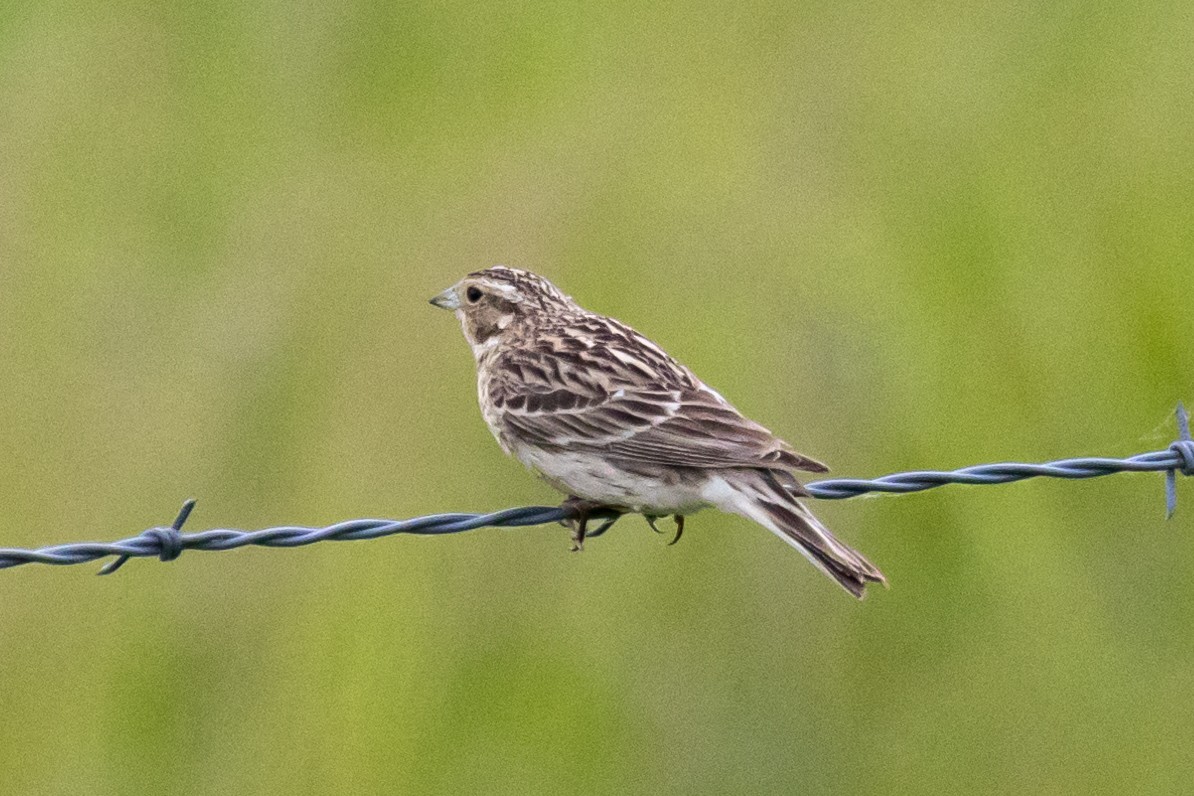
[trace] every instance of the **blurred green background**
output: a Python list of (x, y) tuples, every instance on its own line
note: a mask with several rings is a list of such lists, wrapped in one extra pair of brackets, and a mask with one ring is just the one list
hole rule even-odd
[[(1084, 454), (1126, 455), (1167, 445), (1174, 401), (1193, 397), (1194, 39), (1189, 9), (1169, 3), (835, 4), (149, 3), (7, 2), (0, 11), (0, 546), (115, 539), (170, 520), (185, 496), (201, 498), (189, 529), (305, 524), (556, 502), (557, 495), (499, 452), (477, 413), (472, 361), (456, 323), (425, 300), (466, 272), (500, 262), (539, 270), (589, 307), (621, 318), (653, 337), (749, 413), (844, 476)], [(632, 519), (574, 556), (560, 527), (186, 556), (173, 564), (133, 561), (116, 578), (94, 578), (95, 566), (0, 572), (0, 791), (17, 794), (418, 792), (423, 793), (708, 793), (1179, 792), (1194, 773), (1194, 491), (1166, 525), (1159, 474), (819, 503), (818, 513), (887, 572), (893, 587), (858, 605), (774, 537), (738, 518), (700, 514), (675, 548)]]

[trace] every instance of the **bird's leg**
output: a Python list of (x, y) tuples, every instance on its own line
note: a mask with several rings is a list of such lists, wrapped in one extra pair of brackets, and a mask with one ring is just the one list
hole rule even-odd
[(658, 534), (663, 533), (659, 529), (655, 524), (659, 517), (655, 515), (643, 515), (647, 523), (654, 532)]
[(672, 516), (676, 524), (675, 534), (671, 541), (667, 544), (670, 546), (678, 542), (682, 535), (684, 528), (684, 524), (685, 516), (677, 514)]
[(587, 527), (587, 513), (582, 512), (577, 519), (572, 531), (572, 545), (570, 549), (571, 552), (578, 552), (583, 551)]

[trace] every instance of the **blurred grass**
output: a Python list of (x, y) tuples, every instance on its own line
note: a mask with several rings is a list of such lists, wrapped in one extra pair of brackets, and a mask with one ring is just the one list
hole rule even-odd
[[(116, 537), (171, 519), (183, 496), (201, 498), (191, 527), (255, 527), (551, 502), (556, 496), (499, 453), (476, 412), (471, 362), (457, 329), (424, 300), (465, 272), (500, 261), (540, 270), (590, 307), (620, 317), (653, 336), (748, 412), (846, 475), (1082, 454), (1127, 454), (1164, 445), (1173, 400), (1191, 396), (1194, 157), (1190, 14), (1171, 4), (852, 5), (420, 4), (14, 3), (0, 5), (0, 366), (4, 375), (0, 518), (5, 546)], [(1091, 482), (1035, 483), (819, 506), (827, 521), (884, 568), (894, 588), (856, 606), (765, 532), (736, 519), (702, 514), (675, 549), (629, 523), (576, 557), (553, 529), (184, 557), (174, 565), (132, 564), (116, 579), (27, 567), (0, 576), (4, 788), (11, 793), (594, 792), (1177, 792), (1190, 780), (1192, 687), (1190, 506), (1165, 526), (1158, 477), (1123, 476)]]

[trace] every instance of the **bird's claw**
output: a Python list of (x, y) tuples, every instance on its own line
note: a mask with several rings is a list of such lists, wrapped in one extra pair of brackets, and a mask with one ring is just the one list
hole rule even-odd
[(676, 544), (681, 537), (684, 529), (684, 524), (685, 516), (676, 514), (672, 516), (676, 524), (676, 529), (673, 538), (668, 542), (668, 546)]
[(594, 538), (602, 535), (617, 521), (618, 517), (617, 516), (608, 518), (594, 531), (587, 532), (586, 538)]
[[(684, 515), (672, 515), (676, 525), (676, 529), (672, 539), (667, 544), (670, 546), (678, 542), (683, 532), (684, 526)], [(655, 533), (660, 534), (664, 533), (656, 526), (656, 522), (661, 517), (657, 515), (643, 515), (646, 522)]]

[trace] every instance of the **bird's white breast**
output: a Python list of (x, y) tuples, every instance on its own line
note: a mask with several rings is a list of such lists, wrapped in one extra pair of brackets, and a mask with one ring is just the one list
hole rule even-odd
[(638, 472), (626, 472), (601, 454), (582, 452), (552, 451), (521, 445), (514, 448), (513, 454), (528, 467), (538, 472), (555, 487), (572, 495), (603, 504), (625, 507), (638, 512), (658, 515), (691, 513), (709, 505), (702, 494), (703, 482), (678, 481), (674, 478), (655, 477)]

